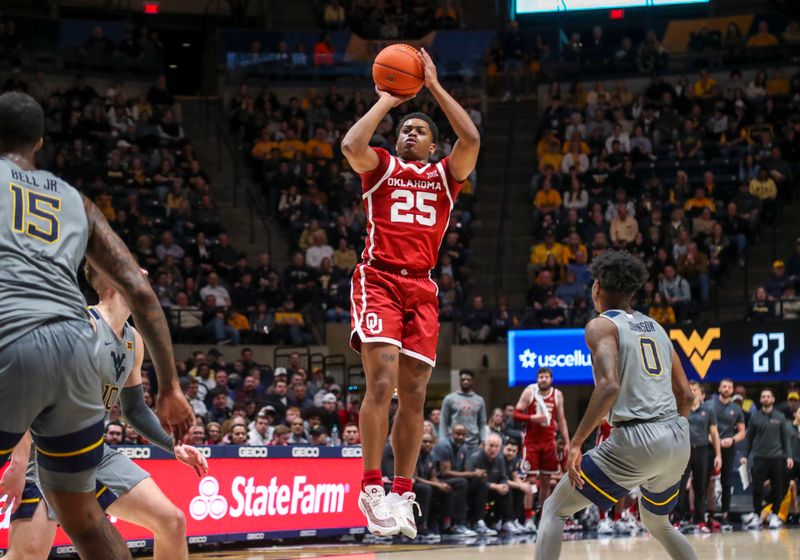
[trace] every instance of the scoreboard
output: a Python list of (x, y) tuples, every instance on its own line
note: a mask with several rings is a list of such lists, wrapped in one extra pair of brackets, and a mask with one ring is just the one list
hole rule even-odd
[[(800, 381), (800, 348), (796, 345), (800, 337), (800, 321), (752, 323), (739, 322), (704, 326), (675, 326), (666, 330), (690, 380), (715, 383), (724, 378), (730, 378), (737, 382), (762, 382), (766, 384), (790, 381)], [(593, 384), (590, 354), (583, 337), (583, 329), (544, 329), (538, 330), (510, 332), (508, 342), (508, 380), (511, 387), (535, 382), (537, 369), (546, 366), (553, 370), (555, 382), (559, 384)]]
[(515, 13), (520, 14), (547, 13), (552, 12), (566, 12), (584, 10), (615, 9), (625, 8), (654, 7), (672, 5), (707, 4), (711, 0), (516, 0)]

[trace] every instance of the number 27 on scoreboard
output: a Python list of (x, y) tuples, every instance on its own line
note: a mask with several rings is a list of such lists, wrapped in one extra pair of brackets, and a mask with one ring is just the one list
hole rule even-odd
[[(753, 353), (753, 369), (754, 373), (767, 373), (771, 371), (779, 374), (782, 370), (782, 355), (785, 348), (785, 336), (783, 332), (776, 333), (754, 333), (752, 337)], [(771, 346), (773, 347), (771, 357), (770, 355)]]

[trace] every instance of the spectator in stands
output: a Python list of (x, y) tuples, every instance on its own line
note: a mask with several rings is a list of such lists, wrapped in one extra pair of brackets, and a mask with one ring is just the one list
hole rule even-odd
[(518, 96), (520, 92), (521, 77), (523, 69), (523, 63), (527, 54), (527, 50), (525, 40), (519, 30), (519, 24), (515, 19), (507, 23), (506, 31), (500, 35), (501, 50), (503, 61), (503, 72), (505, 84), (505, 92), (503, 100), (507, 101), (511, 99), (512, 95)]
[(770, 301), (775, 301), (781, 298), (786, 288), (794, 283), (786, 273), (785, 264), (782, 260), (775, 260), (773, 263), (773, 271), (771, 277), (763, 284)]
[(774, 34), (769, 32), (769, 27), (766, 21), (761, 20), (758, 25), (758, 31), (748, 39), (746, 46), (749, 48), (754, 48), (773, 47), (778, 45), (778, 41)]
[(314, 55), (314, 65), (318, 67), (321, 66), (328, 66), (333, 65), (335, 52), (334, 48), (331, 41), (331, 37), (330, 33), (324, 33), (314, 47), (313, 53)]
[(768, 223), (773, 223), (776, 218), (777, 210), (777, 196), (778, 194), (776, 182), (769, 176), (769, 171), (765, 166), (759, 170), (758, 177), (752, 179), (749, 184), (749, 192), (760, 200), (762, 208), (762, 213), (764, 221)]
[(709, 99), (714, 93), (717, 83), (710, 75), (707, 68), (703, 67), (700, 71), (698, 79), (693, 83), (693, 92), (695, 97), (702, 99)]
[(290, 445), (291, 435), (290, 428), (284, 425), (279, 425), (274, 428), (273, 438), (269, 445), (276, 446), (285, 446)]
[(616, 206), (616, 216), (611, 220), (610, 231), (610, 239), (616, 248), (623, 249), (629, 246), (634, 240), (639, 232), (638, 223), (633, 216), (628, 215), (628, 204), (624, 202), (618, 202)]
[(285, 379), (276, 379), (271, 388), (271, 393), (266, 396), (264, 400), (266, 411), (271, 406), (274, 410), (275, 416), (274, 423), (281, 423), (284, 419), (287, 408), (291, 404), (288, 397), (288, 386)]
[(324, 232), (319, 231), (314, 234), (313, 241), (313, 245), (307, 249), (305, 257), (306, 263), (309, 267), (319, 270), (321, 264), (323, 259), (332, 259), (334, 251), (332, 247), (326, 243)]
[(290, 445), (301, 445), (308, 444), (310, 437), (306, 431), (303, 419), (299, 415), (291, 420), (289, 426), (291, 433), (288, 443)]
[(464, 312), (460, 332), (460, 341), (465, 344), (476, 343), (486, 343), (491, 335), (492, 315), (491, 311), (484, 308), (484, 303), (481, 296), (474, 296), (472, 302), (472, 306)]
[(459, 376), (460, 382), (460, 390), (447, 395), (442, 402), (439, 439), (446, 439), (450, 434), (450, 429), (456, 425), (463, 425), (467, 431), (465, 442), (466, 449), (470, 453), (480, 445), (486, 428), (487, 420), (486, 405), (484, 399), (473, 391), (473, 381), (474, 375), (471, 370), (462, 369)]
[(707, 256), (698, 250), (698, 245), (694, 242), (689, 242), (686, 254), (677, 258), (677, 266), (678, 274), (687, 280), (691, 288), (699, 292), (700, 296), (700, 300), (703, 304), (707, 304), (710, 300), (710, 281), (708, 273), (709, 265)]
[(195, 414), (199, 416), (206, 417), (208, 412), (205, 402), (200, 398), (199, 381), (195, 378), (191, 378), (181, 377), (181, 386), (187, 399), (191, 405)]
[(339, 0), (328, 0), (325, 6), (323, 19), (327, 29), (340, 29), (344, 27), (346, 23), (346, 13), (344, 7), (339, 2)]
[[(475, 492), (470, 497), (474, 500), (473, 504), (486, 503), (493, 504), (492, 508), (494, 515), (502, 524), (502, 530), (509, 534), (515, 534), (521, 532), (513, 523), (513, 506), (511, 490), (508, 484), (507, 469), (502, 451), (502, 437), (495, 433), (490, 433), (487, 437), (484, 449), (477, 450), (468, 458), (466, 464), (467, 470), (473, 470), (480, 469), (486, 472), (485, 484), (474, 484)], [(475, 513), (476, 517), (473, 529), (479, 534), (487, 535), (491, 534), (485, 522), (486, 508), (476, 509)]]
[(273, 434), (275, 429), (271, 424), (272, 418), (267, 408), (263, 409), (258, 413), (252, 427), (249, 432), (247, 441), (248, 445), (268, 445), (273, 438)]
[(555, 294), (552, 294), (547, 296), (543, 307), (537, 311), (536, 315), (537, 321), (540, 325), (546, 328), (558, 328), (566, 326), (566, 316), (562, 304)]
[(113, 43), (104, 36), (104, 30), (100, 25), (93, 27), (91, 36), (82, 44), (81, 49), (82, 54), (90, 57), (99, 58), (107, 57), (113, 54), (115, 49)]
[(106, 426), (104, 440), (107, 445), (122, 445), (124, 437), (124, 426), (122, 422), (118, 420), (109, 422)]
[(755, 291), (754, 297), (749, 310), (747, 318), (751, 321), (761, 321), (774, 318), (774, 302), (769, 300), (767, 292), (763, 286), (759, 286)]
[(218, 387), (210, 391), (209, 390), (207, 401), (210, 401), (211, 405), (208, 411), (207, 419), (211, 422), (217, 422), (221, 424), (231, 417), (231, 410), (228, 405), (228, 392), (226, 388)]
[(664, 296), (668, 304), (672, 306), (675, 311), (677, 321), (682, 322), (689, 318), (691, 310), (691, 289), (689, 283), (682, 277), (678, 274), (674, 265), (669, 264), (665, 266), (663, 276), (659, 282), (659, 290)]
[(530, 263), (537, 269), (543, 267), (550, 255), (555, 256), (557, 262), (562, 264), (567, 262), (567, 250), (564, 245), (556, 241), (555, 230), (551, 228), (544, 231), (543, 242), (534, 245), (531, 252)]
[(671, 305), (670, 306), (661, 292), (655, 292), (653, 296), (653, 302), (646, 313), (663, 326), (664, 325), (670, 325), (676, 323), (676, 318), (674, 310)]

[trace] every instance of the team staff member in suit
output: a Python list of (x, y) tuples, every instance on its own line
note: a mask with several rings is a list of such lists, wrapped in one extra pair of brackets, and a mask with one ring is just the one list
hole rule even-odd
[[(769, 528), (779, 528), (782, 524), (775, 511), (778, 507), (784, 494), (784, 481), (785, 469), (792, 469), (794, 465), (788, 427), (783, 414), (774, 408), (775, 398), (772, 389), (763, 389), (760, 398), (761, 410), (753, 413), (747, 430), (745, 455), (741, 460), (741, 464), (747, 464), (749, 458), (752, 454), (752, 482), (753, 512), (743, 517), (744, 529), (758, 529), (769, 516)], [(768, 502), (772, 507), (761, 509), (764, 496), (763, 488), (765, 480), (770, 480), (771, 490)]]
[(745, 423), (743, 409), (733, 402), (734, 388), (732, 380), (726, 378), (720, 382), (717, 396), (712, 399), (710, 406), (716, 416), (721, 448), (721, 457), (722, 461), (720, 479), (722, 489), (721, 504), (722, 521), (721, 526), (723, 530), (733, 530), (728, 520), (730, 508), (732, 480), (735, 464), (735, 445), (745, 439)]
[(709, 478), (708, 463), (709, 445), (713, 448), (713, 468), (717, 471), (721, 466), (721, 449), (716, 417), (712, 409), (703, 406), (702, 397), (702, 389), (699, 383), (691, 380), (690, 385), (694, 400), (689, 416), (691, 452), (689, 462), (680, 483), (680, 493), (678, 505), (678, 517), (685, 521), (688, 517), (689, 507), (689, 498), (687, 486), (690, 475), (692, 480), (694, 514), (693, 521), (696, 529), (703, 533), (709, 533), (710, 529), (706, 525), (704, 517), (705, 510), (704, 505), (706, 489)]

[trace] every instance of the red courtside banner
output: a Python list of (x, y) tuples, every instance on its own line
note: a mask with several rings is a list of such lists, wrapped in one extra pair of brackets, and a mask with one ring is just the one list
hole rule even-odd
[[(119, 448), (138, 464), (148, 472), (168, 498), (184, 512), (190, 544), (235, 541), (257, 541), (274, 537), (305, 537), (363, 532), (363, 517), (356, 505), (361, 475), (360, 448), (272, 447), (245, 447), (222, 446), (205, 448), (209, 458), (209, 473), (202, 478), (154, 447), (135, 447)], [(112, 517), (111, 520), (132, 548), (149, 547), (152, 536), (147, 530)], [(7, 547), (10, 515), (0, 515), (0, 552)], [(70, 552), (72, 548), (66, 535), (59, 528), (54, 544), (56, 553)]]

